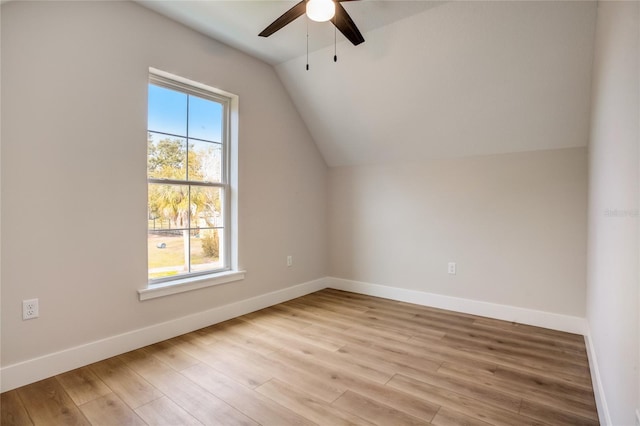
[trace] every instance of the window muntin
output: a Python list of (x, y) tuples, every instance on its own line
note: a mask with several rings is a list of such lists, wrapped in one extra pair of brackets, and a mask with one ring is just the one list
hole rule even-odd
[(228, 160), (230, 99), (218, 94), (152, 74), (148, 86), (148, 153), (147, 158), (148, 186), (148, 276), (150, 284), (158, 284), (177, 279), (229, 270), (230, 261), (229, 220), (228, 202), (230, 195)]

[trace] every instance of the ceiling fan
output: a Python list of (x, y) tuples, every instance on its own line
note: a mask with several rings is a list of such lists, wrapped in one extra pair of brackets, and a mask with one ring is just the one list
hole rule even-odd
[(258, 35), (266, 38), (306, 13), (310, 19), (320, 22), (331, 21), (338, 30), (355, 46), (365, 41), (362, 35), (354, 22), (340, 2), (356, 0), (302, 0), (278, 18)]

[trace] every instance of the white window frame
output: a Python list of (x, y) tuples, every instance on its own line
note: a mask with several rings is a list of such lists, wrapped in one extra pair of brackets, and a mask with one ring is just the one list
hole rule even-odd
[[(185, 93), (213, 100), (224, 105), (223, 111), (222, 172), (221, 182), (209, 186), (223, 188), (224, 197), (223, 203), (224, 229), (224, 261), (223, 268), (213, 271), (205, 271), (158, 279), (149, 280), (146, 288), (138, 290), (140, 301), (245, 279), (244, 278), (245, 271), (241, 271), (238, 267), (237, 226), (238, 172), (238, 96), (222, 90), (150, 67), (148, 83)], [(178, 184), (189, 184), (184, 182), (163, 181), (161, 183)], [(147, 185), (151, 183), (148, 178)]]

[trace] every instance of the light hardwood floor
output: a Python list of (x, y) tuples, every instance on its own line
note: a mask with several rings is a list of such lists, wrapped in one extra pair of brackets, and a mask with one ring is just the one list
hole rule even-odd
[(209, 425), (372, 424), (385, 425), (422, 424), (449, 425), (590, 425), (598, 423), (588, 364), (582, 336), (328, 289), (1, 394), (1, 425), (78, 425)]

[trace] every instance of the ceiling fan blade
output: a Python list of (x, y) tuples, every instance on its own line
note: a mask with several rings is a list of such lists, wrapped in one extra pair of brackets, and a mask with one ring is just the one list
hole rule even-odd
[(262, 31), (258, 36), (267, 37), (279, 30), (299, 17), (306, 13), (306, 1), (302, 0), (278, 18), (271, 24)]
[(331, 20), (336, 27), (347, 39), (351, 41), (355, 47), (365, 41), (364, 38), (358, 29), (356, 25), (342, 5), (341, 5), (339, 0), (336, 4), (335, 16)]

